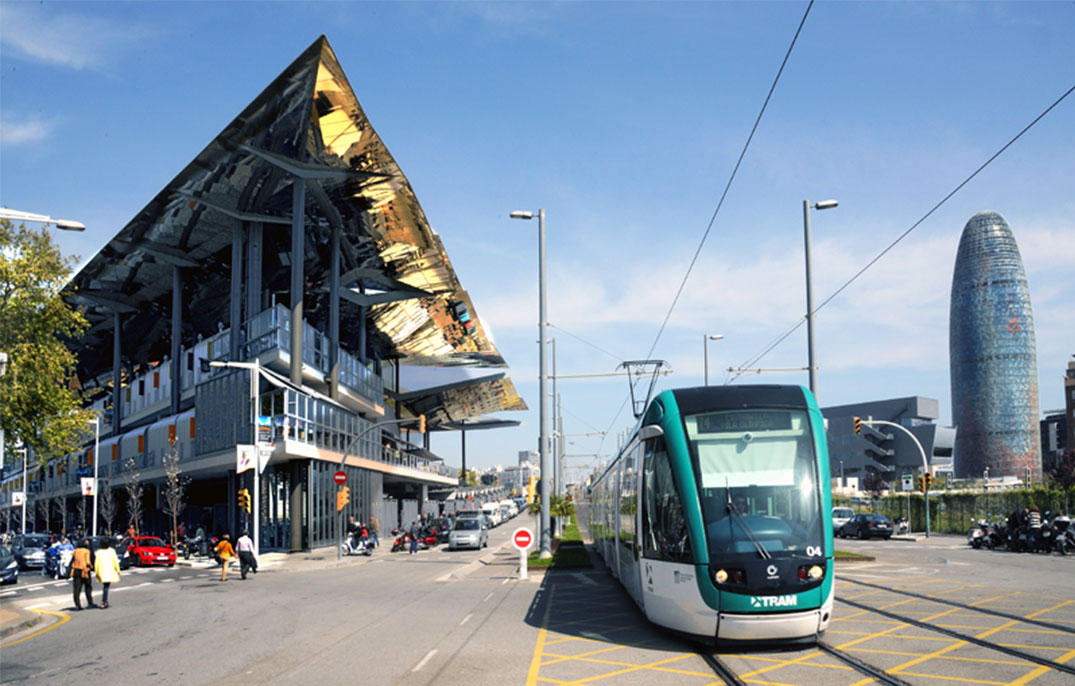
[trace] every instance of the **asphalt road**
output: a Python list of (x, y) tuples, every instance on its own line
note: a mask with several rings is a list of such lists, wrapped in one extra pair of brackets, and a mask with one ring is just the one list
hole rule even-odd
[[(258, 684), (449, 683), (486, 674), (491, 685), (504, 683), (488, 670), (491, 664), (499, 674), (512, 673), (514, 684), (525, 680), (534, 637), (521, 634), (518, 646), (511, 639), (513, 629), (525, 615), (538, 584), (521, 584), (511, 577), (518, 557), (512, 550), (493, 557), (485, 551), (424, 550), (417, 555), (387, 553), (384, 546), (371, 558), (360, 558), (354, 565), (306, 571), (267, 570), (242, 582), (236, 572), (220, 583), (218, 570), (162, 569), (128, 574), (112, 589), (109, 608), (71, 612), (70, 583), (32, 582), (18, 591), (20, 605), (46, 607), (70, 615), (70, 620), (26, 641), (3, 649), (2, 683), (155, 684)], [(492, 531), (490, 550), (505, 542), (516, 525), (509, 524)], [(482, 648), (484, 634), (497, 646), (493, 651)], [(492, 564), (470, 564), (483, 556), (496, 558)], [(49, 604), (62, 593), (64, 602)]]

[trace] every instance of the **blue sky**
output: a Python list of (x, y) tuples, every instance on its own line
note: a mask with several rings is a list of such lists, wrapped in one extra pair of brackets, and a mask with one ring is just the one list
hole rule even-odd
[[(104, 244), (311, 42), (325, 33), (367, 114), (414, 187), (488, 330), (511, 365), (510, 375), (533, 411), (510, 414), (525, 426), (467, 436), (468, 465), (514, 464), (518, 452), (538, 445), (536, 224), (508, 220), (512, 209), (547, 210), (550, 320), (561, 374), (611, 373), (622, 360), (657, 357), (674, 369), (660, 387), (698, 385), (702, 380), (704, 334), (724, 334), (710, 345), (711, 382), (724, 382), (722, 369), (749, 361), (804, 315), (802, 201), (837, 198), (839, 208), (812, 214), (815, 303), (825, 299), (1075, 84), (1075, 2), (819, 2), (814, 6), (668, 325), (650, 351), (807, 5), (803, 2), (275, 3), (0, 3), (0, 205), (83, 221), (85, 234), (57, 233), (64, 251), (89, 257)], [(940, 400), (942, 421), (950, 420), (947, 330), (950, 283), (960, 231), (973, 213), (990, 208), (1006, 216), (1023, 252), (1036, 319), (1041, 410), (1063, 407), (1062, 373), (1075, 349), (1075, 95), (1068, 97), (816, 317), (821, 405), (918, 394)], [(614, 453), (617, 435), (631, 424), (624, 378), (560, 381), (565, 434), (608, 432), (607, 437), (570, 436), (571, 465), (593, 465), (591, 454)], [(752, 366), (797, 368), (807, 364), (804, 327)], [(744, 376), (735, 382), (806, 383), (805, 371)], [(460, 439), (438, 433), (431, 447), (458, 465)]]

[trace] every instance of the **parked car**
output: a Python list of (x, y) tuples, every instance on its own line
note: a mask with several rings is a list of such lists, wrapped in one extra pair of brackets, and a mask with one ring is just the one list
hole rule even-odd
[(16, 536), (11, 548), (20, 569), (42, 569), (45, 562), (45, 549), (51, 544), (51, 534), (21, 534)]
[(120, 567), (125, 569), (131, 566), (150, 565), (161, 565), (174, 566), (176, 562), (176, 551), (159, 538), (150, 536), (125, 537), (117, 547), (117, 554), (120, 558)]
[(836, 535), (839, 535), (841, 529), (854, 515), (853, 509), (849, 507), (834, 507), (832, 511), (832, 522), (833, 530)]
[(0, 583), (7, 584), (13, 584), (18, 582), (19, 565), (12, 551), (6, 546), (0, 545)]
[(856, 537), (862, 539), (876, 537), (881, 537), (887, 540), (893, 535), (893, 523), (881, 514), (859, 514), (854, 516), (840, 528), (840, 538)]
[(449, 550), (455, 550), (459, 548), (475, 548), (480, 549), (488, 545), (487, 529), (484, 518), (470, 517), (458, 518), (448, 536)]

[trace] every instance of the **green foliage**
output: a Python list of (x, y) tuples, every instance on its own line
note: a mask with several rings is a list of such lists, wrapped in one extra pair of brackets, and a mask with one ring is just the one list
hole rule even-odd
[(77, 259), (63, 257), (45, 228), (35, 230), (0, 219), (0, 350), (9, 355), (7, 372), (0, 380), (0, 424), (4, 429), (8, 446), (22, 443), (30, 446), (41, 461), (76, 450), (84, 437), (91, 413), (80, 409), (78, 394), (72, 386), (76, 357), (64, 342), (79, 337), (88, 325), (85, 317), (62, 300), (60, 294)]
[(465, 474), (460, 468), (458, 475), (459, 478), (464, 485), (473, 487), (477, 487), (481, 485), (480, 477), (477, 471), (471, 470), (466, 470)]
[[(930, 492), (930, 528), (932, 532), (964, 534), (980, 519), (994, 520), (998, 518), (1005, 518), (1016, 509), (1036, 504), (1042, 512), (1051, 511), (1054, 515), (1069, 512), (1069, 507), (1075, 504), (1075, 488), (1059, 489), (1036, 485), (1029, 489), (964, 492)], [(890, 495), (879, 500), (876, 505), (876, 511), (892, 519), (907, 516), (908, 500), (910, 505), (910, 525), (913, 532), (925, 532), (925, 497), (917, 492), (908, 496), (904, 494)]]
[(1055, 465), (1050, 469), (1049, 474), (1050, 483), (1061, 490), (1067, 491), (1075, 487), (1075, 447), (1066, 449)]

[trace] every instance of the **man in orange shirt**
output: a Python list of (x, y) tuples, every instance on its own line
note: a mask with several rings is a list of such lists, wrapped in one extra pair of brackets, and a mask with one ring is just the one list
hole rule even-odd
[(74, 602), (76, 610), (82, 610), (79, 597), (83, 589), (89, 607), (95, 607), (92, 599), (91, 556), (88, 539), (84, 539), (74, 551), (71, 565), (72, 573)]

